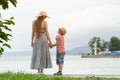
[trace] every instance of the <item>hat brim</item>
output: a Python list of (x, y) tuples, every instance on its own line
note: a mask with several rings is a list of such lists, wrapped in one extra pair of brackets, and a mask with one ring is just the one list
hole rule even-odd
[[(42, 16), (46, 16), (47, 18), (51, 18), (49, 16), (43, 15)], [(36, 15), (36, 18), (40, 17), (42, 15), (38, 15), (37, 17)]]

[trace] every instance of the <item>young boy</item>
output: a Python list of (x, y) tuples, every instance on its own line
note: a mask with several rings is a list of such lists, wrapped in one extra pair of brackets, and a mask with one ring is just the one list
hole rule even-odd
[(58, 66), (58, 72), (53, 74), (56, 75), (62, 75), (62, 73), (64, 61), (65, 50), (64, 43), (64, 37), (62, 37), (66, 34), (66, 30), (63, 26), (62, 28), (59, 28), (58, 33), (58, 35), (56, 37), (56, 43), (51, 45), (51, 48), (55, 46), (56, 46), (56, 54), (57, 52), (56, 57), (56, 62)]

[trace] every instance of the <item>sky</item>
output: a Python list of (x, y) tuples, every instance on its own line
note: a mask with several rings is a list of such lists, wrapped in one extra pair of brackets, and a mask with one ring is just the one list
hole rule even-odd
[[(67, 30), (67, 34), (64, 36), (65, 40), (65, 46), (66, 50), (69, 50), (77, 47), (88, 46), (88, 42), (91, 41), (89, 40), (95, 36), (99, 37), (104, 40), (109, 41), (112, 36), (115, 36), (120, 38), (120, 0), (18, 0), (17, 6), (16, 8), (14, 7), (10, 4), (10, 8), (9, 9), (5, 11), (1, 11), (2, 13), (2, 18), (6, 19), (12, 16), (14, 16), (15, 26), (12, 26), (12, 33), (10, 33), (14, 36), (12, 37), (10, 42), (9, 42), (12, 48), (11, 49), (7, 49), (5, 50), (10, 52), (15, 51), (25, 51), (32, 50), (31, 45), (31, 37), (32, 21), (36, 19), (36, 17), (40, 12), (41, 11), (45, 11), (50, 18), (46, 19), (48, 26), (50, 36), (53, 43), (55, 42), (55, 38), (57, 34), (57, 31), (59, 27), (65, 27)], [(54, 48), (50, 50), (55, 52), (55, 48)]]

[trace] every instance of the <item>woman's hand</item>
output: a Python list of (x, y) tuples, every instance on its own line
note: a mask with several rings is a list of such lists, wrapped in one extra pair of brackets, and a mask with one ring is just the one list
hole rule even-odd
[(53, 47), (52, 43), (49, 43), (49, 47), (52, 48)]
[(34, 43), (32, 41), (31, 46), (32, 48), (34, 44)]

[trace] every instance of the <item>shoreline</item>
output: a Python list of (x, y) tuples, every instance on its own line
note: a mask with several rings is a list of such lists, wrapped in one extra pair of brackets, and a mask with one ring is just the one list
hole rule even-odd
[(81, 55), (81, 58), (120, 58), (120, 55), (116, 55), (106, 54), (102, 54), (100, 55)]

